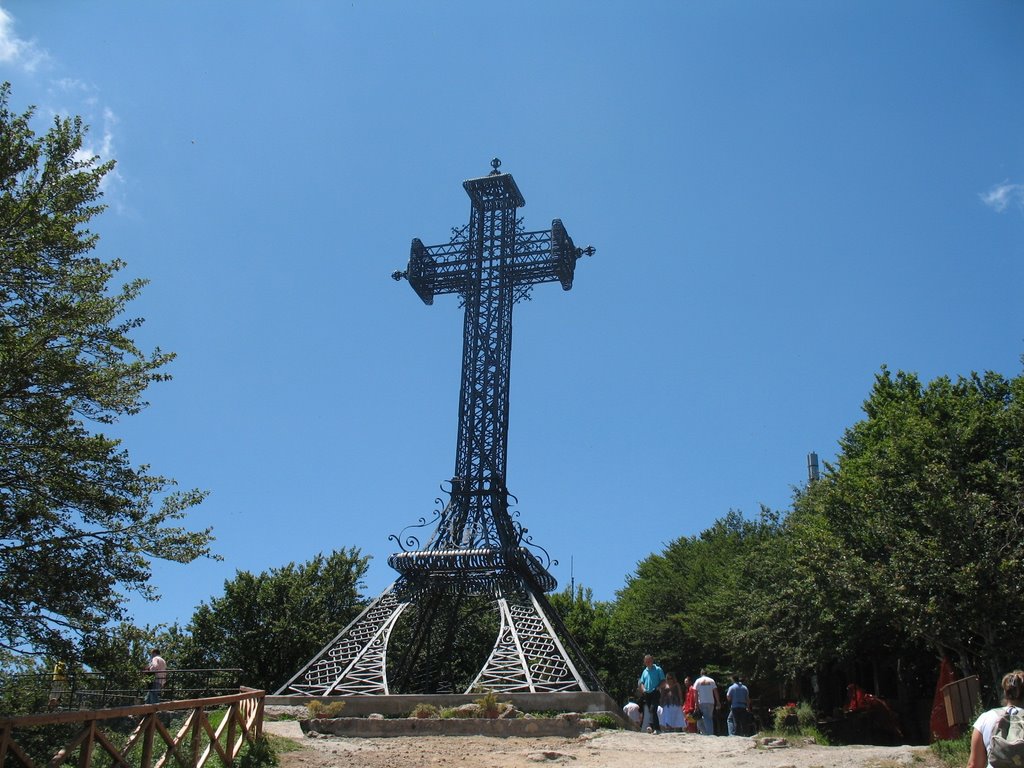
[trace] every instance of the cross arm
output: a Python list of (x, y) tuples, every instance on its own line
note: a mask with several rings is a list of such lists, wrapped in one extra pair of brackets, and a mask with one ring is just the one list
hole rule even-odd
[(591, 255), (596, 251), (591, 247), (582, 250), (576, 247), (559, 219), (554, 219), (550, 231), (523, 232), (517, 236), (516, 254), (511, 266), (516, 285), (531, 285), (558, 280), (565, 291), (571, 290), (576, 262), (583, 255)]
[(404, 276), (425, 304), (432, 305), (434, 295), (440, 294), (460, 292), (465, 285), (470, 271), (470, 248), (465, 240), (455, 240), (446, 244), (426, 247), (417, 237), (412, 240), (409, 263), (405, 272), (396, 272), (391, 276), (398, 281)]
[[(572, 286), (576, 262), (583, 255), (594, 255), (594, 247), (577, 248), (560, 220), (554, 219), (550, 230), (530, 232), (517, 232), (514, 251), (505, 259), (504, 266), (511, 281), (517, 288), (528, 292), (530, 286), (557, 280), (567, 292)], [(466, 239), (458, 237), (445, 245), (426, 246), (417, 238), (413, 238), (407, 270), (392, 273), (393, 279), (407, 278), (413, 289), (425, 304), (432, 305), (435, 294), (462, 293), (472, 279), (474, 250)]]

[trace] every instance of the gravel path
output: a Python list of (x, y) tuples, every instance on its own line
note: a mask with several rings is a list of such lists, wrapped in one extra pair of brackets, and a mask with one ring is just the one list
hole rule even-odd
[(602, 730), (573, 739), (557, 738), (510, 738), (443, 736), (380, 738), (304, 737), (296, 721), (267, 721), (265, 732), (297, 740), (304, 748), (281, 754), (281, 768), (434, 768), (444, 766), (461, 766), (477, 768), (535, 768), (539, 764), (571, 765), (580, 768), (703, 768), (721, 765), (730, 768), (898, 768), (905, 766), (936, 768), (940, 765), (925, 747), (880, 747), (868, 746), (822, 747), (807, 743), (765, 748), (762, 739), (739, 737), (708, 737), (683, 733), (651, 735), (628, 731)]

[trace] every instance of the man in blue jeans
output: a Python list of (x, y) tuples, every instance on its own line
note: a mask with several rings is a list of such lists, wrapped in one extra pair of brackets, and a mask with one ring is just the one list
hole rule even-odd
[(645, 667), (640, 676), (638, 683), (643, 696), (643, 707), (648, 710), (650, 718), (650, 724), (647, 729), (648, 733), (660, 734), (660, 725), (658, 713), (658, 707), (660, 703), (660, 686), (665, 679), (665, 675), (660, 666), (656, 665), (651, 655), (646, 655), (644, 659)]
[(731, 709), (727, 720), (729, 736), (749, 736), (750, 706), (749, 690), (743, 683), (739, 675), (733, 674), (732, 679), (733, 683), (727, 690), (726, 697)]
[(715, 713), (720, 707), (719, 689), (716, 682), (710, 677), (705, 669), (701, 669), (699, 677), (695, 680), (693, 685), (696, 690), (697, 703), (701, 711), (702, 716), (697, 725), (700, 734), (715, 736)]

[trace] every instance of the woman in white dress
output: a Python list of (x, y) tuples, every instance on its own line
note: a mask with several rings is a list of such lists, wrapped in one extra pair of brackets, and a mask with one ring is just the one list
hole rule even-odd
[(682, 709), (683, 695), (682, 690), (674, 674), (669, 673), (662, 685), (661, 699), (662, 709), (660, 717), (662, 727), (667, 731), (681, 731), (685, 729), (686, 723)]

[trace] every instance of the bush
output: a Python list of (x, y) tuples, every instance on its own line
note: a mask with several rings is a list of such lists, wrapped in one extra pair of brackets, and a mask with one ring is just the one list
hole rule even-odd
[(237, 768), (272, 768), (278, 765), (278, 758), (276, 752), (266, 736), (262, 736), (253, 743), (246, 746), (236, 761)]
[(609, 713), (601, 712), (588, 717), (593, 721), (596, 728), (615, 729), (621, 729), (623, 726), (621, 721), (615, 716)]
[(483, 696), (474, 702), (480, 709), (480, 713), (482, 717), (491, 718), (497, 718), (500, 712), (500, 704), (494, 691), (489, 690), (484, 692)]
[(431, 719), (439, 717), (438, 710), (436, 706), (426, 703), (421, 703), (416, 705), (411, 714), (411, 717), (421, 719)]
[(792, 736), (799, 736), (803, 738), (813, 740), (816, 744), (827, 745), (829, 740), (818, 730), (816, 715), (811, 705), (807, 702), (788, 703), (772, 711), (773, 731), (778, 734)]
[(798, 703), (796, 710), (797, 723), (801, 731), (808, 728), (816, 728), (817, 724), (817, 717), (810, 703), (803, 701)]
[(326, 703), (315, 699), (307, 704), (310, 719), (328, 719), (338, 717), (345, 706), (345, 702), (341, 701)]
[(816, 716), (812, 707), (808, 702), (791, 703), (777, 708), (772, 713), (774, 730), (780, 732), (799, 733), (806, 729), (814, 729), (816, 725)]

